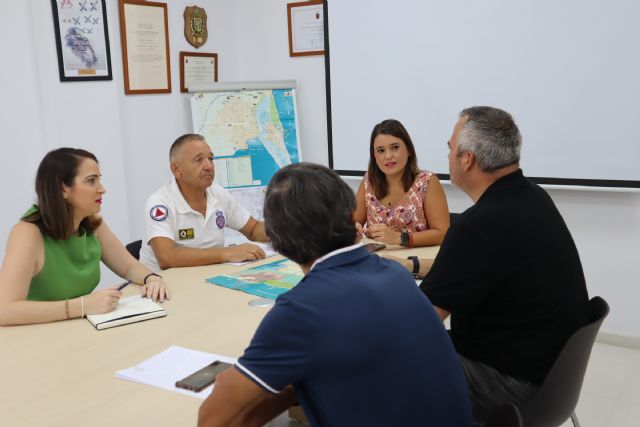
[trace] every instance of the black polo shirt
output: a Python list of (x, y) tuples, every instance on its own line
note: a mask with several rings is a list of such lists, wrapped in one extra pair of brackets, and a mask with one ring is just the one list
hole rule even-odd
[(487, 364), (510, 376), (537, 384), (543, 381), (561, 348), (572, 333), (588, 321), (588, 298), (583, 271), (575, 244), (565, 223), (550, 197), (544, 190), (524, 177), (519, 170), (498, 180), (487, 189), (474, 206), (462, 213), (447, 233), (437, 256), (429, 273), (420, 286), (433, 304), (452, 313), (450, 335), (457, 352), (467, 358)]

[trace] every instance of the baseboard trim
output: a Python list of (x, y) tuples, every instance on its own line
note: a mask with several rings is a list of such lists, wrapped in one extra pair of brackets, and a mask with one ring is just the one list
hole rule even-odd
[(596, 337), (596, 341), (600, 343), (614, 345), (634, 349), (640, 350), (640, 337), (628, 336), (605, 332), (600, 331)]

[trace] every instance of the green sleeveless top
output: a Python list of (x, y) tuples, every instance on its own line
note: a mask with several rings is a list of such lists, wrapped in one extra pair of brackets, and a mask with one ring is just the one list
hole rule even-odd
[[(67, 239), (56, 240), (47, 235), (43, 235), (44, 247), (44, 265), (40, 272), (31, 280), (27, 299), (38, 301), (54, 301), (75, 298), (90, 293), (98, 285), (100, 278), (101, 245), (96, 235), (82, 231), (80, 235), (74, 235)], [(24, 214), (23, 218), (32, 214), (39, 209), (35, 205)]]

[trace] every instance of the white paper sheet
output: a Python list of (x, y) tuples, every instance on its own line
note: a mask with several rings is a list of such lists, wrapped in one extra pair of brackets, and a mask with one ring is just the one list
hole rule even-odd
[(235, 358), (193, 350), (177, 346), (171, 346), (166, 350), (130, 368), (118, 371), (114, 374), (118, 378), (123, 379), (168, 390), (199, 398), (204, 399), (210, 394), (215, 384), (198, 393), (175, 387), (176, 382), (217, 360), (232, 364), (236, 362)]

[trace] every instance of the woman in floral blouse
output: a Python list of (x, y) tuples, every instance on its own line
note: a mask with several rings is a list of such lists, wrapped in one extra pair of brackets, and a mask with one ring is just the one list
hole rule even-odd
[(407, 131), (398, 120), (388, 119), (376, 125), (371, 133), (369, 166), (357, 193), (357, 206), (354, 216), (357, 223), (364, 225), (363, 230), (368, 237), (387, 244), (402, 245), (406, 247), (440, 245), (449, 226), (449, 215), (446, 197), (437, 176), (426, 170), (418, 169), (415, 148)]

